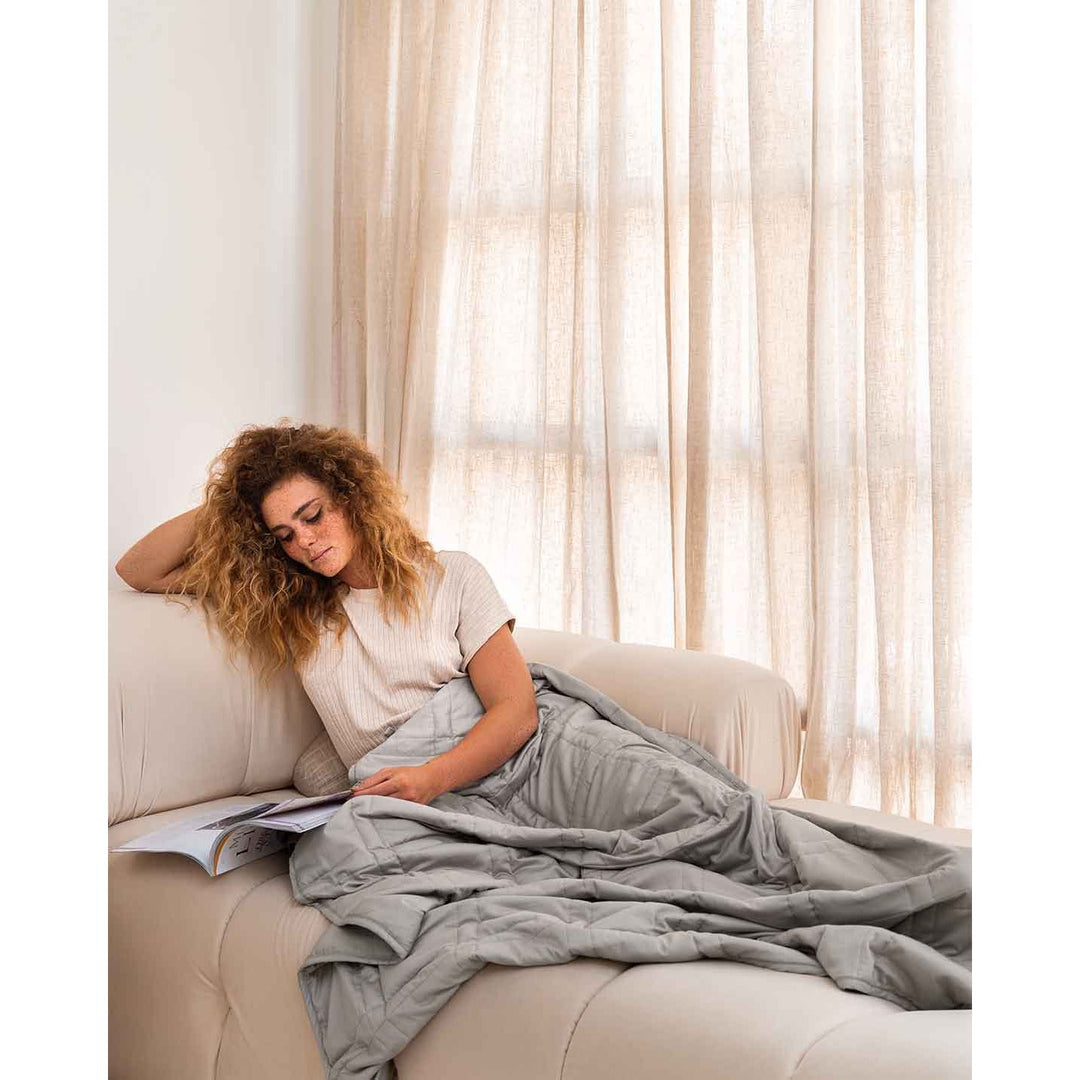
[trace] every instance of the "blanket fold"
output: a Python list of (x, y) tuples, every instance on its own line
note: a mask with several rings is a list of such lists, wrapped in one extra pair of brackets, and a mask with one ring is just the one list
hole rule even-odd
[[(487, 963), (522, 966), (563, 963), (582, 955), (635, 963), (721, 958), (830, 978), (840, 987), (885, 998), (906, 1009), (970, 1007), (970, 852), (883, 830), (770, 807), (763, 796), (690, 741), (649, 728), (594, 688), (548, 665), (530, 664), (540, 717), (537, 731), (511, 759), (486, 778), (424, 806), (381, 796), (354, 797), (323, 829), (304, 835), (294, 850), (289, 868), (296, 900), (317, 905), (332, 923), (300, 970), (300, 984), (329, 1079), (391, 1080), (395, 1056), (464, 982)], [(421, 763), (455, 746), (485, 711), (469, 680), (455, 679), (349, 773), (354, 783), (387, 766)]]

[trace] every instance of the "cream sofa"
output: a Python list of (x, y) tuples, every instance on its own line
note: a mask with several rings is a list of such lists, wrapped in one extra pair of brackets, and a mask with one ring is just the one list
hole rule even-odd
[[(852, 1080), (863, 1077), (959, 1080), (970, 1075), (970, 1012), (907, 1013), (881, 1000), (839, 990), (828, 980), (717, 961), (642, 966), (581, 958), (567, 965), (520, 969), (489, 966), (468, 982), (397, 1059), (400, 1080), (629, 1080), (669, 1077), (685, 1080)], [(296, 981), (298, 966), (328, 924), (320, 913), (292, 901), (285, 854), (266, 858), (214, 879), (182, 856), (120, 853), (109, 855), (109, 1076), (116, 1080), (321, 1080), (323, 1071)], [(295, 760), (322, 727), (291, 672), (262, 688), (244, 662), (230, 668), (200, 614), (154, 595), (118, 592), (110, 594), (110, 846), (159, 827), (198, 806), (294, 794), (290, 784)], [(791, 690), (779, 677), (746, 663), (687, 651), (613, 643), (571, 634), (520, 628), (514, 634), (527, 660), (550, 663), (598, 687), (646, 723), (690, 736), (783, 806), (796, 779), (800, 724)], [(937, 829), (868, 811), (800, 801), (821, 811), (968, 844), (966, 831)]]

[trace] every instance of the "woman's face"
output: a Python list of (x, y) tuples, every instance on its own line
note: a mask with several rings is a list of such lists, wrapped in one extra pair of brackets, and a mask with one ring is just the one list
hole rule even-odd
[(279, 540), (285, 553), (293, 560), (327, 577), (334, 577), (347, 566), (355, 553), (355, 539), (351, 528), (343, 512), (333, 507), (328, 488), (305, 475), (300, 474), (280, 481), (267, 492), (261, 504), (261, 513), (268, 528)]

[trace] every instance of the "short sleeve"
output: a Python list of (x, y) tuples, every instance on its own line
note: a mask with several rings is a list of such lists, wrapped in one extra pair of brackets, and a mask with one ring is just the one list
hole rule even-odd
[(515, 619), (483, 566), (475, 559), (463, 553), (459, 555), (462, 576), (460, 609), (456, 632), (462, 655), (462, 669), (466, 668), (477, 651), (501, 626), (508, 623), (513, 632)]

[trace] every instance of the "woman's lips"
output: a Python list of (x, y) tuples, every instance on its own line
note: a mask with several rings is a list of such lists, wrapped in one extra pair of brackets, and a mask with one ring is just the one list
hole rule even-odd
[(317, 555), (311, 560), (312, 564), (318, 561), (328, 552), (333, 549), (329, 547)]

